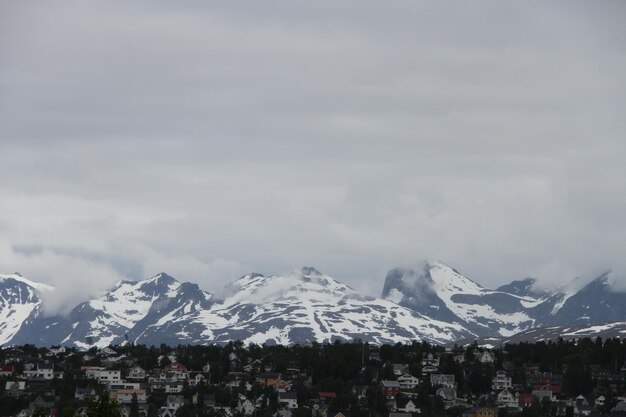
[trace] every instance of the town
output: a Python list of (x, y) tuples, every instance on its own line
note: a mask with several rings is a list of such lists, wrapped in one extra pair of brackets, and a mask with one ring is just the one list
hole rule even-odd
[(148, 346), (128, 344), (81, 351), (64, 347), (40, 348), (31, 345), (7, 347), (0, 350), (0, 417), (71, 417), (75, 416), (172, 417), (212, 416), (337, 417), (379, 416), (384, 417), (502, 417), (516, 415), (523, 417), (558, 416), (570, 417), (597, 416), (626, 417), (626, 344), (617, 339), (598, 339), (510, 344), (492, 348), (476, 345), (444, 347), (421, 343), (374, 346), (356, 340), (351, 343), (302, 343), (292, 346), (244, 344), (240, 342), (205, 346)]

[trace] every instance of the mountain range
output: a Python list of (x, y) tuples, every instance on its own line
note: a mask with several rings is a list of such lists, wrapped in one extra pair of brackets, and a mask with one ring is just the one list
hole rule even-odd
[(203, 290), (193, 283), (182, 283), (164, 273), (139, 281), (121, 281), (100, 297), (80, 303), (66, 315), (49, 317), (43, 314), (42, 300), (53, 287), (31, 281), (18, 274), (0, 275), (0, 344), (16, 345), (28, 343), (44, 346), (61, 344), (85, 349), (123, 343), (162, 344), (192, 344), (225, 343), (232, 340), (241, 340), (245, 343), (291, 344), (299, 342), (346, 340), (358, 339), (377, 344), (418, 340), (441, 344), (459, 343), (476, 340), (486, 341), (492, 344), (507, 341), (555, 339), (560, 336), (571, 337), (626, 334), (626, 294), (613, 291), (609, 283), (610, 271), (584, 286), (571, 285), (552, 291), (538, 289), (535, 279), (518, 280), (493, 290), (487, 289), (441, 262), (431, 262), (416, 270), (397, 268), (387, 273), (381, 297), (367, 296), (309, 266), (285, 275), (268, 277), (252, 272), (227, 285), (220, 297)]

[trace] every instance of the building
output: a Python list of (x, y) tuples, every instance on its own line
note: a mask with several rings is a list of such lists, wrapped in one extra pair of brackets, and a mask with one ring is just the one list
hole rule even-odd
[(501, 408), (505, 407), (510, 408), (515, 408), (519, 407), (519, 394), (508, 388), (506, 388), (499, 391), (496, 398), (496, 404)]
[(116, 399), (119, 403), (124, 404), (128, 404), (132, 403), (133, 396), (136, 396), (139, 404), (146, 403), (147, 398), (145, 389), (120, 389), (111, 392), (112, 398)]
[(400, 391), (400, 386), (398, 382), (396, 381), (386, 380), (382, 380), (380, 383), (380, 387), (384, 395), (387, 399), (394, 399), (396, 396)]
[(454, 387), (456, 386), (455, 382), (455, 378), (454, 374), (430, 374), (430, 382), (432, 386)]
[(401, 389), (414, 389), (419, 383), (419, 379), (413, 376), (408, 374), (404, 374), (397, 379)]
[(502, 370), (498, 370), (496, 374), (492, 381), (492, 389), (499, 390), (512, 387), (512, 378), (508, 376), (506, 372)]
[(286, 408), (290, 409), (294, 409), (298, 408), (298, 405), (297, 396), (296, 392), (279, 392), (278, 395), (278, 402), (279, 404), (283, 404)]
[(130, 368), (127, 377), (127, 379), (138, 380), (144, 380), (146, 377), (146, 373), (144, 369), (138, 366), (137, 366)]

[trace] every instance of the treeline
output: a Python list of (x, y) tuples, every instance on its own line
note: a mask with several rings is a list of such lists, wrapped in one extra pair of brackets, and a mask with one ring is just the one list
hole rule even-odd
[[(483, 364), (476, 360), (477, 345), (455, 346), (451, 350), (440, 346), (417, 342), (402, 344), (375, 346), (360, 342), (286, 346), (274, 345), (245, 345), (241, 342), (204, 346), (195, 345), (159, 346), (130, 345), (113, 347), (119, 355), (124, 355), (149, 373), (170, 363), (172, 356), (190, 370), (200, 371), (206, 364), (210, 366), (209, 381), (205, 386), (185, 387), (183, 394), (189, 401), (194, 394), (214, 394), (217, 402), (225, 406), (236, 406), (239, 393), (254, 398), (265, 397), (258, 415), (270, 415), (277, 410), (277, 394), (271, 389), (255, 383), (259, 369), (246, 373), (246, 381), (254, 386), (248, 393), (243, 386), (231, 390), (223, 384), (231, 372), (242, 372), (245, 366), (254, 362), (261, 364), (261, 369), (288, 375), (297, 374), (290, 380), (299, 404), (307, 406), (319, 392), (335, 392), (336, 397), (329, 406), (330, 410), (347, 410), (355, 417), (370, 415), (386, 415), (387, 409), (386, 401), (378, 385), (381, 380), (394, 379), (393, 364), (407, 364), (410, 374), (421, 378), (421, 362), (423, 354), (434, 353), (440, 357), (439, 373), (454, 375), (457, 386), (457, 395), (477, 402), (482, 394), (491, 393), (491, 384), (497, 370), (506, 368), (512, 375), (514, 384), (528, 388), (529, 368), (543, 372), (563, 375), (563, 392), (565, 396), (590, 395), (599, 392), (606, 392), (607, 404), (614, 404), (611, 389), (592, 377), (594, 367), (618, 374), (626, 358), (626, 344), (618, 339), (583, 339), (576, 341), (563, 341), (509, 344), (492, 350), (495, 357), (494, 363)], [(17, 348), (32, 362), (50, 361), (55, 363), (55, 368), (64, 371), (64, 379), (50, 381), (50, 388), (54, 389), (59, 416), (70, 417), (80, 406), (73, 398), (76, 387), (95, 386), (100, 393), (105, 388), (96, 386), (95, 381), (85, 379), (80, 367), (84, 365), (101, 365), (105, 359), (96, 349), (86, 352), (71, 351), (72, 355), (47, 356), (48, 349), (27, 345)], [(434, 395), (436, 390), (425, 380), (415, 391), (418, 405), (425, 416), (459, 417), (462, 409), (454, 408), (445, 410), (442, 400)], [(27, 405), (32, 398), (11, 399), (4, 396), (5, 381), (16, 379), (23, 369), (24, 362), (16, 362), (16, 376), (0, 378), (0, 415), (14, 415)], [(147, 398), (151, 417), (166, 402), (166, 394), (153, 393)], [(525, 416), (551, 415), (550, 405), (539, 404), (523, 412)], [(205, 415), (199, 408), (191, 405), (179, 408), (178, 417)], [(128, 362), (121, 361), (109, 367), (121, 370), (124, 377), (130, 366)], [(367, 390), (367, 397), (360, 401), (354, 391), (355, 386)], [(311, 416), (311, 408), (303, 407), (294, 413), (298, 417)], [(0, 353), (0, 362), (4, 363), (12, 351), (4, 348)]]

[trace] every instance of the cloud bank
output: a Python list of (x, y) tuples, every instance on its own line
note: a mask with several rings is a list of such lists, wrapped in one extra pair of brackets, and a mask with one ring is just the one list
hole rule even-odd
[(0, 270), (70, 289), (50, 305), (51, 311), (104, 289), (120, 278), (140, 278), (164, 271), (213, 291), (246, 272), (280, 273), (310, 264), (360, 290), (379, 295), (386, 270), (426, 259), (440, 259), (488, 287), (531, 275), (548, 284), (594, 276), (611, 267), (616, 285), (625, 287), (626, 207), (626, 35), (624, 2), (480, 3), (399, 2), (392, 7), (375, 2), (317, 2), (306, 5), (272, 1), (255, 4), (140, 2), (59, 2), (33, 5), (11, 0), (0, 8)]

